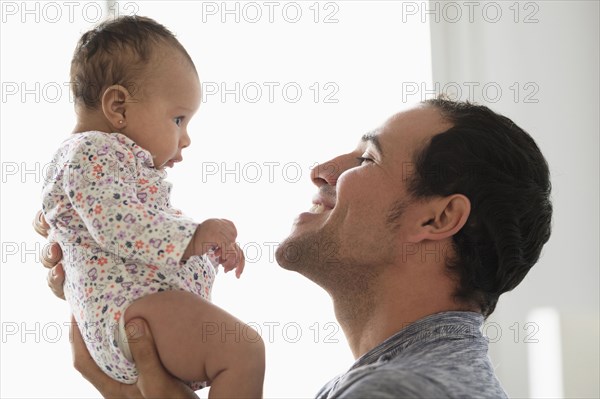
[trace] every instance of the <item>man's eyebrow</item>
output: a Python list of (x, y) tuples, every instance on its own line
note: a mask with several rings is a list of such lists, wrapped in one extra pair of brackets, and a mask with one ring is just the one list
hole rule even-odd
[(364, 134), (361, 139), (364, 142), (369, 142), (373, 144), (378, 152), (383, 156), (383, 153), (381, 145), (378, 136), (375, 131)]

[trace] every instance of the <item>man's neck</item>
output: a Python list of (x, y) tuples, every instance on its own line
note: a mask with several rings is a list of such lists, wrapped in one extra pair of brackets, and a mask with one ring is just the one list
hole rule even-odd
[(377, 286), (378, 290), (370, 290), (359, 295), (355, 293), (351, 295), (332, 294), (336, 317), (342, 328), (355, 358), (357, 359), (371, 350), (390, 337), (409, 325), (429, 315), (446, 311), (459, 310), (474, 310), (466, 305), (457, 303), (453, 300), (451, 288), (431, 281), (426, 291), (420, 286), (404, 287), (400, 286), (398, 281), (381, 279)]

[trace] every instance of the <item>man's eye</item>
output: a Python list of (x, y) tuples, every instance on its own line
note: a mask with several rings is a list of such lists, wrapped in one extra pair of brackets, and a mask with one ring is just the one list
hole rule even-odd
[(361, 165), (365, 163), (373, 163), (374, 161), (373, 159), (365, 157), (358, 157), (357, 160), (358, 160), (360, 165)]
[(184, 118), (184, 117), (181, 116), (179, 117), (174, 118), (174, 122), (175, 122), (177, 126), (180, 126)]

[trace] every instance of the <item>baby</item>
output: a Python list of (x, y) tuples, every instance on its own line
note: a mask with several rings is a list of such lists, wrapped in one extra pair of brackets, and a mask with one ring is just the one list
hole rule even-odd
[(210, 397), (261, 397), (264, 374), (264, 345), (260, 337), (245, 324), (209, 302), (216, 264), (221, 263), (225, 271), (235, 270), (238, 278), (244, 267), (243, 253), (235, 242), (237, 231), (228, 219), (208, 219), (198, 225), (171, 207), (169, 197), (171, 185), (165, 181), (166, 170), (182, 160), (182, 150), (191, 144), (186, 127), (200, 105), (200, 83), (194, 64), (186, 51), (170, 31), (151, 19), (134, 16), (105, 22), (84, 34), (77, 45), (71, 65), (71, 77), (77, 120), (73, 135), (61, 145), (54, 157), (55, 173), (47, 178), (43, 190), (43, 213), (51, 228), (49, 239), (60, 242), (64, 255), (65, 294), (92, 357), (104, 372), (120, 382), (135, 383), (138, 376), (128, 346), (124, 324), (130, 319), (140, 317), (147, 321), (152, 331), (162, 363), (174, 375), (196, 389), (211, 384)]

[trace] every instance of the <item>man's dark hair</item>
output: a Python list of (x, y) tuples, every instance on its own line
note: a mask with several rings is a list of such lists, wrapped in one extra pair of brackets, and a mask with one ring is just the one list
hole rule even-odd
[(122, 85), (133, 93), (147, 73), (147, 64), (159, 44), (164, 44), (180, 51), (195, 69), (192, 59), (170, 30), (150, 18), (138, 16), (122, 16), (102, 23), (82, 35), (76, 47), (71, 64), (71, 86), (76, 104), (82, 104), (91, 109), (97, 108), (105, 89), (115, 84)]
[(458, 102), (438, 98), (424, 101), (425, 105), (437, 108), (445, 119), (454, 125), (449, 129), (434, 136), (415, 157), (415, 176), (409, 183), (409, 192), (416, 198), (436, 196), (446, 196), (457, 193), (465, 195), (471, 201), (471, 213), (464, 227), (453, 237), (454, 257), (447, 262), (448, 271), (459, 282), (455, 295), (459, 299), (478, 304), (486, 317), (492, 313), (501, 294), (516, 287), (539, 258), (543, 245), (548, 241), (551, 231), (552, 206), (550, 198), (551, 188), (548, 164), (531, 136), (506, 117), (495, 113), (486, 107), (466, 102)]

